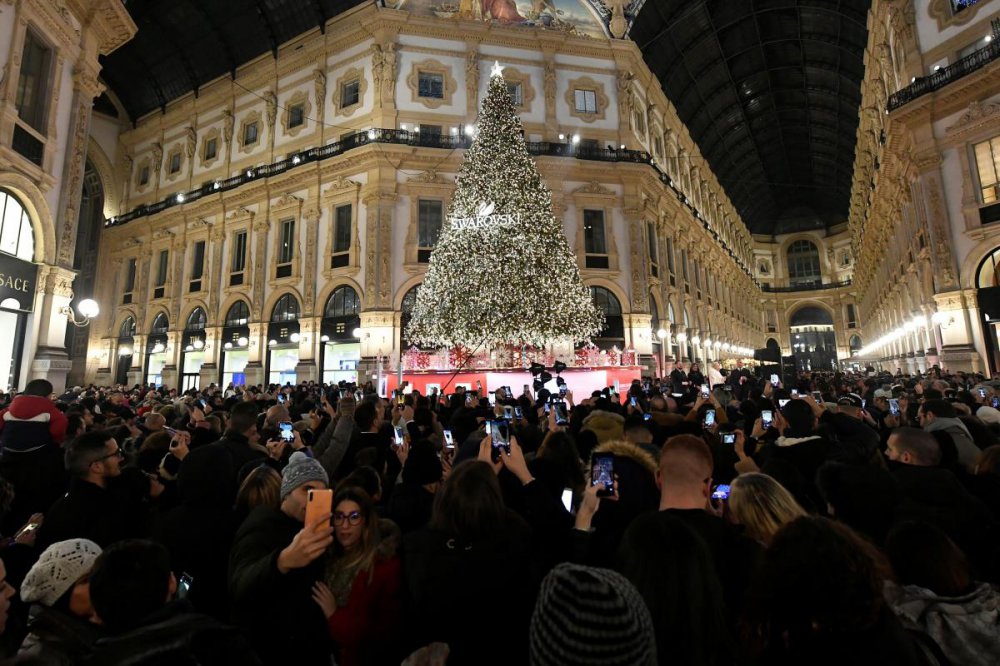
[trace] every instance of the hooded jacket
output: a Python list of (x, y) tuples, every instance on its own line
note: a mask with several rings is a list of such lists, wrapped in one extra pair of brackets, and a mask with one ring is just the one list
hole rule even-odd
[(970, 433), (964, 423), (957, 418), (937, 417), (923, 428), (927, 432), (944, 431), (950, 435), (957, 449), (959, 463), (963, 466), (970, 469), (974, 467), (978, 459), (980, 450), (975, 444)]
[(17, 395), (8, 408), (0, 411), (0, 447), (5, 452), (28, 452), (39, 449), (49, 443), (60, 444), (65, 440), (68, 421), (65, 415), (46, 397), (30, 395)]
[(967, 666), (990, 666), (1000, 661), (1000, 594), (995, 586), (983, 582), (966, 594), (959, 597), (942, 597), (930, 590), (914, 585), (901, 586), (887, 581), (884, 591), (886, 599), (905, 627), (926, 633), (934, 639), (952, 663)]

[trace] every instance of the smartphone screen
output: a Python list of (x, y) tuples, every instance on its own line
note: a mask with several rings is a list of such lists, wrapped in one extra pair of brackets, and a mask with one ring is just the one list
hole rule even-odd
[(700, 391), (701, 389), (701, 397), (707, 399), (709, 396), (709, 387), (706, 385), (702, 385)]
[(978, 391), (980, 397), (985, 398), (986, 396), (986, 390), (983, 388), (979, 388)]
[(514, 417), (517, 419), (522, 419), (523, 417), (523, 411), (521, 407), (519, 406), (515, 406), (514, 409)]
[(596, 453), (592, 455), (591, 480), (591, 486), (602, 486), (604, 487), (596, 492), (599, 497), (614, 496), (614, 455), (609, 453)]
[(771, 374), (770, 379), (772, 386), (775, 386), (779, 384), (778, 374)]
[(188, 597), (193, 580), (192, 576), (184, 572), (177, 580), (176, 599), (184, 599)]
[(821, 402), (823, 401), (822, 394), (820, 391), (813, 391), (812, 395), (816, 402)]
[(559, 393), (560, 397), (565, 397), (566, 394), (568, 390), (568, 386), (564, 384), (559, 387)]
[(443, 432), (444, 435), (445, 445), (446, 448), (453, 449), (454, 445), (453, 436), (451, 430), (445, 429)]
[(637, 400), (635, 396), (631, 396), (630, 401), (630, 405), (633, 407), (637, 407)]
[(492, 437), (492, 442), (494, 449), (504, 449), (506, 453), (510, 453), (509, 431), (506, 423), (502, 421), (494, 421), (490, 432)]
[(993, 408), (1000, 408), (1000, 396), (994, 396), (992, 399), (991, 403)]
[(277, 402), (280, 403), (284, 403), (286, 399), (285, 395), (282, 393), (278, 393), (277, 396)]
[(398, 447), (402, 446), (404, 442), (404, 435), (403, 428), (399, 426), (394, 426), (394, 445)]
[(644, 421), (648, 421), (651, 420), (652, 414), (648, 412), (647, 412), (643, 414), (643, 419)]
[(799, 395), (798, 390), (794, 388), (790, 390), (791, 397), (796, 399)]
[(898, 415), (900, 410), (899, 403), (898, 399), (889, 399), (890, 413), (893, 415)]
[(722, 440), (724, 444), (734, 444), (736, 437), (735, 433), (723, 433)]
[(529, 384), (524, 384), (523, 387), (523, 393), (524, 395), (528, 395), (530, 393), (530, 389)]
[(286, 442), (291, 442), (294, 440), (293, 429), (293, 422), (284, 421), (279, 423), (279, 435), (280, 439)]
[(729, 498), (730, 492), (730, 485), (726, 484), (720, 484), (715, 487), (711, 496), (712, 499), (725, 500)]
[(562, 493), (562, 502), (567, 512), (572, 512), (573, 492), (571, 488), (565, 488)]
[(565, 403), (559, 402), (554, 403), (556, 425), (564, 425), (568, 424), (568, 418)]
[(778, 400), (779, 406), (779, 408), (782, 408), (790, 402), (790, 399), (780, 399)]
[(503, 406), (503, 418), (509, 421), (514, 418), (514, 412), (513, 407), (509, 406)]
[(773, 412), (770, 410), (762, 410), (761, 414), (762, 422), (763, 427), (767, 428), (770, 427), (773, 422)]
[(708, 427), (714, 425), (716, 421), (716, 414), (715, 410), (707, 410), (704, 415), (703, 426)]
[(471, 405), (473, 401), (473, 397), (471, 393), (467, 393), (465, 396), (465, 401), (466, 405)]

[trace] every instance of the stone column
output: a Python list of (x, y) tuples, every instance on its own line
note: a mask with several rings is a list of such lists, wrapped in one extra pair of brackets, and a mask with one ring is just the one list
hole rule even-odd
[(249, 324), (248, 362), (245, 371), (246, 383), (247, 387), (265, 383), (264, 370), (264, 356), (267, 352), (267, 322), (254, 321)]
[(65, 390), (67, 375), (73, 365), (68, 358), (64, 344), (68, 319), (62, 310), (69, 307), (73, 297), (71, 286), (76, 275), (74, 271), (61, 267), (42, 265), (39, 269), (39, 281), (43, 290), (35, 295), (35, 315), (38, 319), (37, 344), (31, 366), (29, 380), (42, 378), (50, 380), (57, 394)]

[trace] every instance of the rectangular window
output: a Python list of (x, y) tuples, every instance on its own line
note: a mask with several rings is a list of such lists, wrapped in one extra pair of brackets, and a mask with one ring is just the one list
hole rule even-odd
[(666, 250), (667, 258), (668, 269), (671, 274), (675, 274), (674, 259), (674, 254), (673, 247), (672, 238), (668, 237), (666, 240), (667, 242), (667, 246)]
[(848, 328), (857, 328), (856, 319), (855, 308), (854, 304), (847, 304), (847, 312)]
[(658, 277), (658, 263), (657, 240), (655, 224), (652, 222), (647, 222), (647, 242), (648, 256), (650, 264), (650, 271), (653, 277)]
[(174, 174), (179, 172), (181, 167), (181, 153), (175, 153), (170, 156), (169, 173)]
[(607, 254), (607, 247), (604, 211), (598, 210), (584, 210), (585, 264), (586, 268), (608, 268), (609, 262)]
[(577, 89), (574, 91), (575, 109), (577, 113), (597, 114), (597, 104), (596, 91), (592, 90), (585, 90)]
[(139, 178), (139, 185), (143, 186), (149, 183), (150, 170), (149, 166), (143, 166), (140, 171)]
[(352, 236), (352, 204), (347, 204), (336, 207), (335, 212), (333, 246), (333, 255), (330, 267), (335, 268), (348, 266), (350, 261), (350, 251)]
[(358, 104), (360, 101), (360, 80), (356, 79), (342, 85), (341, 90), (341, 108), (352, 106)]
[(189, 285), (189, 292), (196, 292), (201, 291), (202, 287), (202, 279), (204, 271), (204, 265), (206, 241), (199, 241), (194, 244), (193, 251), (193, 255)]
[(46, 45), (29, 29), (25, 32), (25, 37), (15, 103), (19, 118), (36, 131), (44, 134), (47, 118), (48, 85), (53, 51)]
[(686, 249), (682, 249), (681, 253), (682, 275), (685, 281), (688, 281), (688, 262), (687, 253)]
[(439, 237), (443, 219), (443, 202), (435, 200), (426, 200), (420, 199), (418, 206), (418, 262), (423, 263), (429, 262), (431, 252)]
[(1000, 171), (1000, 135), (989, 140), (974, 145), (974, 150), (983, 203), (993, 203), (1000, 200), (1000, 179), (998, 175)]
[(278, 260), (278, 264), (290, 264), (294, 257), (294, 229), (295, 223), (293, 219), (281, 221), (280, 228), (280, 242)]
[(444, 99), (444, 75), (439, 73), (420, 72), (418, 76), (418, 96), (424, 98)]
[(123, 304), (127, 304), (132, 303), (132, 298), (135, 285), (136, 277), (137, 260), (134, 258), (129, 259), (126, 267), (124, 291)]
[(217, 139), (213, 137), (206, 141), (204, 160), (211, 160), (215, 158), (217, 154)]
[(288, 128), (293, 128), (298, 127), (304, 124), (304, 118), (305, 120), (304, 111), (305, 113), (304, 105), (300, 103), (289, 108)]
[(165, 294), (165, 286), (168, 274), (169, 266), (169, 250), (161, 250), (158, 257), (157, 275), (154, 290), (154, 298), (162, 298)]
[(507, 90), (512, 102), (515, 107), (520, 107), (523, 103), (523, 88), (521, 82), (511, 82), (507, 84)]
[(243, 284), (244, 280), (244, 274), (246, 263), (247, 239), (247, 231), (239, 231), (234, 234), (231, 257), (230, 286)]
[(244, 127), (243, 146), (250, 145), (256, 143), (258, 139), (258, 125), (256, 121), (251, 123), (247, 123)]

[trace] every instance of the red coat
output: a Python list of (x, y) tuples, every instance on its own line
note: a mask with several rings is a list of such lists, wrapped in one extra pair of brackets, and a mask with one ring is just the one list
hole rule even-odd
[(46, 397), (23, 394), (15, 397), (7, 409), (0, 411), (0, 434), (6, 448), (20, 451), (33, 450), (49, 442), (59, 444), (65, 440), (68, 423), (67, 417)]
[(331, 636), (339, 646), (338, 666), (360, 666), (370, 662), (364, 657), (376, 648), (379, 641), (384, 645), (394, 638), (401, 614), (401, 563), (397, 555), (387, 559), (377, 558), (369, 582), (369, 571), (359, 571), (352, 585), (347, 605), (339, 609), (328, 619)]

